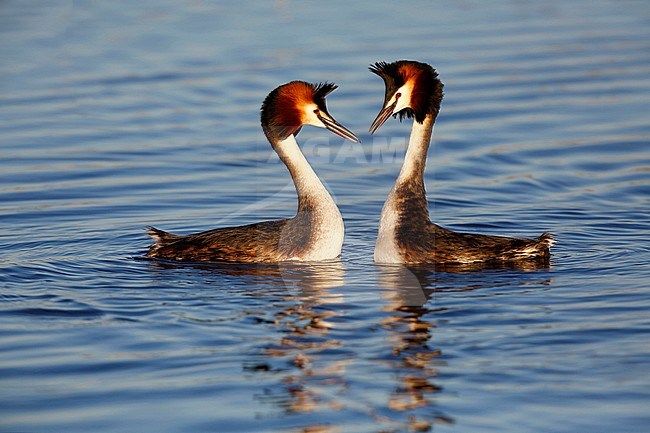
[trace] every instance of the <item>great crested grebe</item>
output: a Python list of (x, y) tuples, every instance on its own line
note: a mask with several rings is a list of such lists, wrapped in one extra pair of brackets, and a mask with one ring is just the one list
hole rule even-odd
[(550, 256), (549, 248), (555, 243), (551, 234), (544, 233), (535, 239), (527, 239), (455, 232), (430, 222), (423, 176), (433, 128), (443, 96), (443, 86), (436, 71), (428, 64), (412, 61), (398, 61), (393, 63), (379, 62), (369, 67), (370, 71), (380, 76), (385, 82), (385, 98), (383, 107), (369, 129), (372, 134), (382, 126), (390, 116), (414, 118), (410, 139), (401, 171), (382, 209), (374, 255), (375, 263), (420, 263), (443, 264), (500, 263), (534, 259), (548, 260)]
[(220, 228), (190, 235), (175, 235), (149, 226), (148, 231), (154, 242), (147, 253), (147, 257), (179, 261), (208, 262), (236, 262), (253, 263), (291, 261), (314, 261), (332, 259), (340, 255), (344, 234), (343, 219), (337, 206), (299, 148), (295, 136), (304, 124), (326, 128), (344, 138), (356, 142), (360, 141), (353, 133), (338, 123), (327, 111), (325, 97), (338, 87), (331, 83), (312, 84), (301, 81), (292, 81), (273, 90), (265, 99), (261, 108), (261, 126), (271, 145), (288, 169), (296, 187), (298, 198), (298, 211), (293, 218), (261, 222), (244, 226)]

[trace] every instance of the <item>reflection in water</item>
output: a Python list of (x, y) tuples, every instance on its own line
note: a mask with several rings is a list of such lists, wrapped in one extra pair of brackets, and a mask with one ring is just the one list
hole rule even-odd
[[(333, 306), (343, 301), (340, 295), (330, 293), (329, 289), (345, 285), (344, 268), (339, 259), (316, 263), (243, 264), (229, 263), (180, 263), (157, 260), (150, 260), (154, 267), (182, 269), (199, 269), (211, 280), (233, 277), (245, 280), (251, 296), (272, 296), (273, 302), (264, 320), (259, 317), (259, 310), (254, 313), (257, 323), (271, 327), (283, 335), (278, 341), (264, 348), (258, 361), (245, 363), (243, 367), (245, 372), (262, 373), (282, 376), (281, 387), (266, 390), (257, 398), (280, 406), (286, 414), (297, 414), (328, 410), (340, 410), (342, 406), (335, 396), (345, 388), (344, 375), (346, 366), (351, 360), (337, 358), (330, 362), (323, 361), (332, 358), (319, 356), (325, 351), (338, 348), (343, 344), (328, 335), (332, 325), (328, 320), (339, 314)], [(310, 423), (296, 431), (307, 433), (333, 433), (339, 430), (317, 423)]]
[(430, 344), (436, 325), (431, 319), (425, 316), (433, 311), (425, 305), (433, 294), (433, 273), (426, 271), (412, 271), (403, 266), (378, 266), (380, 273), (381, 295), (387, 302), (384, 310), (390, 312), (389, 316), (382, 321), (382, 327), (389, 332), (392, 349), (391, 368), (398, 373), (397, 386), (390, 396), (388, 407), (393, 411), (402, 413), (409, 412), (407, 419), (409, 431), (427, 431), (431, 429), (434, 422), (445, 423), (453, 423), (452, 418), (434, 410), (434, 396), (443, 389), (433, 381), (438, 374), (437, 366), (443, 364), (439, 359), (441, 351)]
[[(348, 340), (339, 339), (335, 323), (342, 319), (336, 304), (343, 300), (329, 290), (344, 284), (343, 269), (340, 263), (333, 263), (326, 266), (304, 267), (300, 266), (282, 267), (282, 276), (287, 286), (286, 306), (274, 314), (271, 326), (280, 331), (282, 336), (278, 341), (264, 348), (260, 361), (245, 366), (245, 370), (281, 376), (281, 387), (266, 390), (259, 398), (280, 407), (287, 414), (331, 413), (344, 409), (358, 411), (373, 419), (375, 423), (390, 430), (426, 431), (432, 428), (433, 422), (450, 423), (454, 420), (435, 409), (434, 397), (442, 388), (434, 382), (441, 352), (430, 344), (435, 324), (425, 316), (432, 311), (426, 305), (434, 290), (421, 282), (432, 281), (431, 274), (421, 272), (413, 273), (403, 267), (390, 267), (381, 271), (377, 296), (387, 301), (383, 311), (388, 313), (381, 323), (381, 330), (387, 333), (387, 338), (380, 339), (387, 345), (378, 348), (380, 363), (389, 363), (389, 370), (397, 373), (396, 383), (382, 410), (353, 399), (355, 383), (346, 378), (347, 369), (357, 360), (346, 357)], [(337, 431), (335, 427), (316, 423), (302, 427), (301, 432), (316, 431), (330, 432)], [(350, 321), (365, 319), (346, 315), (346, 326), (355, 327)]]
[[(429, 431), (435, 423), (453, 423), (455, 419), (435, 409), (435, 396), (442, 391), (442, 386), (435, 381), (439, 367), (446, 365), (441, 359), (442, 350), (432, 345), (436, 324), (430, 314), (442, 310), (431, 307), (433, 294), (454, 291), (465, 291), (512, 286), (548, 286), (552, 280), (544, 273), (540, 274), (528, 271), (549, 269), (549, 262), (526, 261), (505, 266), (498, 270), (492, 268), (492, 272), (475, 272), (485, 267), (447, 268), (445, 273), (441, 269), (422, 266), (376, 266), (380, 274), (379, 281), (382, 287), (381, 296), (387, 303), (383, 309), (391, 314), (382, 321), (382, 326), (391, 336), (392, 354), (391, 369), (396, 372), (398, 384), (391, 394), (388, 406), (392, 411), (409, 414), (407, 420), (409, 431)], [(459, 284), (459, 277), (464, 283)]]
[[(433, 308), (431, 299), (436, 294), (508, 287), (533, 286), (537, 288), (549, 286), (553, 280), (543, 271), (549, 269), (549, 263), (527, 261), (488, 271), (483, 267), (446, 268), (446, 272), (426, 266), (377, 266), (380, 273), (380, 283), (383, 288), (382, 297), (387, 303), (384, 309), (392, 314), (382, 322), (384, 329), (391, 333), (392, 355), (396, 365), (391, 365), (398, 378), (398, 385), (390, 396), (389, 408), (398, 412), (408, 412), (408, 431), (429, 431), (435, 423), (455, 423), (453, 418), (435, 409), (435, 397), (443, 388), (434, 380), (438, 374), (438, 367), (446, 365), (441, 359), (442, 350), (432, 346), (431, 342), (436, 326), (430, 313), (441, 312), (447, 308)], [(427, 414), (418, 416), (418, 412)]]
[(144, 258), (137, 259), (150, 262), (152, 267), (160, 269), (196, 269), (204, 271), (204, 275), (213, 279), (217, 277), (243, 277), (248, 287), (256, 287), (258, 282), (262, 282), (266, 286), (275, 286), (293, 294), (298, 294), (303, 297), (307, 297), (313, 294), (318, 295), (321, 290), (340, 286), (345, 283), (343, 266), (339, 259), (314, 263), (294, 263), (290, 262), (274, 264), (229, 263), (181, 262)]
[[(455, 420), (437, 407), (436, 398), (443, 390), (438, 378), (439, 368), (446, 364), (442, 360), (442, 350), (433, 343), (437, 325), (432, 301), (434, 294), (492, 288), (504, 286), (547, 285), (551, 282), (546, 273), (525, 272), (529, 269), (494, 270), (490, 272), (472, 272), (472, 268), (450, 273), (424, 267), (375, 265), (378, 277), (377, 298), (384, 301), (380, 329), (373, 331), (385, 334), (374, 349), (373, 368), (391, 371), (389, 382), (382, 379), (381, 386), (388, 384), (385, 400), (378, 402), (372, 394), (368, 397), (372, 402), (357, 399), (357, 384), (353, 375), (360, 361), (357, 347), (349, 347), (355, 342), (345, 337), (346, 329), (365, 329), (366, 316), (342, 313), (339, 306), (349, 304), (349, 299), (344, 299), (346, 289), (333, 290), (347, 286), (343, 263), (336, 261), (310, 264), (290, 263), (271, 265), (199, 264), (192, 266), (203, 271), (211, 278), (233, 277), (246, 280), (253, 296), (269, 296), (268, 288), (273, 288), (273, 304), (258, 323), (280, 334), (280, 338), (264, 346), (258, 355), (249, 359), (242, 368), (248, 373), (269, 375), (274, 386), (266, 386), (255, 398), (280, 408), (285, 415), (335, 416), (335, 412), (352, 411), (371, 418), (379, 427), (389, 431), (429, 431), (437, 424), (451, 424)], [(338, 432), (336, 422), (324, 421), (298, 421), (302, 426), (293, 432)], [(155, 262), (155, 266), (187, 268), (187, 264)], [(265, 292), (257, 291), (255, 281), (264, 282)]]
[(409, 268), (414, 271), (418, 270), (422, 271), (433, 270), (444, 272), (458, 273), (467, 272), (474, 272), (486, 270), (508, 269), (513, 270), (525, 271), (548, 270), (551, 266), (551, 260), (547, 257), (533, 259), (526, 259), (504, 262), (500, 261), (490, 262), (462, 263), (454, 264), (428, 265), (409, 265)]
[(278, 267), (283, 281), (286, 288), (294, 294), (301, 300), (310, 300), (311, 295), (316, 296), (324, 294), (323, 290), (339, 287), (345, 284), (343, 263), (338, 259), (333, 260), (309, 264), (287, 262), (279, 264)]
[[(285, 413), (290, 414), (311, 413), (317, 411), (339, 410), (343, 406), (335, 397), (345, 390), (344, 374), (346, 367), (352, 360), (335, 357), (320, 357), (324, 351), (335, 350), (342, 346), (341, 342), (328, 335), (333, 325), (328, 320), (340, 314), (332, 307), (342, 301), (340, 295), (330, 294), (329, 289), (345, 285), (344, 268), (339, 260), (315, 264), (299, 264), (287, 263), (277, 266), (286, 290), (284, 300), (285, 306), (274, 313), (271, 326), (283, 335), (277, 342), (266, 347), (262, 353), (263, 361), (243, 367), (248, 371), (259, 371), (271, 374), (283, 374), (282, 385), (279, 389), (266, 389), (264, 395), (258, 396), (261, 400), (268, 401), (280, 406)], [(338, 430), (316, 423), (300, 428), (300, 432), (334, 432)]]

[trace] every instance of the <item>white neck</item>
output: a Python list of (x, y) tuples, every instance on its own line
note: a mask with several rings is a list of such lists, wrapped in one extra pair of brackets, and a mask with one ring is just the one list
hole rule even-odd
[(309, 197), (316, 197), (333, 203), (333, 199), (326, 189), (298, 146), (294, 135), (291, 135), (285, 139), (278, 141), (274, 147), (280, 158), (288, 168), (295, 185), (299, 200)]
[(398, 203), (402, 198), (398, 196), (398, 187), (408, 181), (414, 179), (418, 180), (423, 185), (424, 170), (435, 118), (428, 114), (422, 124), (414, 120), (408, 146), (403, 164), (397, 179), (383, 207), (380, 220), (377, 240), (374, 253), (374, 261), (380, 263), (401, 263), (402, 259), (396, 242), (396, 229), (400, 221)]
[(274, 148), (289, 170), (295, 185), (298, 197), (298, 215), (308, 215), (312, 222), (310, 238), (310, 249), (304, 256), (292, 258), (299, 260), (323, 260), (336, 258), (340, 255), (344, 236), (344, 226), (341, 214), (335, 202), (314, 171), (299, 148), (294, 135), (290, 135), (286, 139), (278, 141), (274, 144)]
[(433, 116), (429, 114), (425, 118), (422, 124), (414, 120), (408, 146), (402, 167), (396, 183), (399, 184), (406, 180), (415, 176), (423, 179), (425, 164), (426, 166), (427, 155), (430, 144), (434, 122)]

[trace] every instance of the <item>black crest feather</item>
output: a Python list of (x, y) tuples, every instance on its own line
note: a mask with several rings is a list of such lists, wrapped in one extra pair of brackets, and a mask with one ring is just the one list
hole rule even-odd
[(314, 100), (317, 101), (324, 98), (336, 89), (338, 88), (338, 85), (328, 82), (323, 82), (312, 86), (314, 91)]
[(403, 78), (399, 71), (399, 62), (388, 63), (383, 61), (381, 62), (377, 62), (373, 65), (370, 65), (369, 70), (379, 76), (386, 81), (391, 81), (399, 87), (404, 84)]

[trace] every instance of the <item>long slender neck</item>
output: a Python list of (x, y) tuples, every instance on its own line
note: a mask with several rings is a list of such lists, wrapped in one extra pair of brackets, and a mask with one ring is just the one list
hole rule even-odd
[(426, 228), (430, 223), (424, 180), (424, 170), (435, 118), (431, 115), (427, 115), (422, 124), (414, 120), (408, 147), (400, 173), (383, 207), (380, 219), (378, 235), (374, 254), (375, 262), (401, 263), (403, 259), (399, 244), (403, 239), (427, 233)]
[(399, 175), (397, 179), (396, 186), (408, 181), (414, 181), (418, 183), (423, 183), (423, 178), (427, 155), (430, 144), (435, 117), (429, 113), (421, 124), (414, 120), (408, 146), (403, 164)]
[(274, 149), (278, 154), (280, 158), (287, 167), (294, 182), (298, 197), (298, 212), (305, 210), (315, 206), (328, 206), (334, 203), (333, 199), (316, 174), (300, 149), (293, 134), (282, 140), (278, 140), (272, 143)]
[[(408, 147), (400, 173), (382, 211), (382, 223), (380, 223), (380, 230), (393, 230), (396, 224), (405, 224), (412, 226), (419, 224), (428, 224), (429, 220), (428, 203), (426, 197), (426, 191), (424, 181), (424, 171), (435, 118), (431, 115), (427, 115), (422, 124), (414, 120)], [(394, 214), (399, 216), (398, 221), (393, 221), (389, 215)]]

